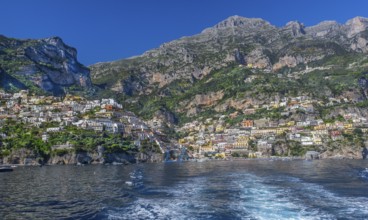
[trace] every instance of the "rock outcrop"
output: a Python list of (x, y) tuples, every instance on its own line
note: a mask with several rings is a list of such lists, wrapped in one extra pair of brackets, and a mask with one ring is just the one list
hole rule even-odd
[(340, 143), (342, 142), (332, 142), (324, 145), (322, 150), (318, 152), (320, 152), (319, 158), (322, 159), (364, 159), (365, 155), (365, 148), (361, 146), (358, 144), (346, 142)]
[(43, 157), (28, 149), (17, 149), (19, 150), (14, 150), (7, 156), (0, 158), (0, 164), (8, 164), (27, 165), (31, 165), (31, 166), (48, 164), (49, 165), (59, 165), (72, 164), (72, 165), (83, 164), (130, 164), (138, 162), (160, 162), (163, 158), (162, 154), (153, 153), (149, 155), (141, 153), (130, 154), (126, 153), (110, 153), (99, 150), (96, 152), (73, 152), (75, 151), (65, 152), (61, 155), (53, 154), (49, 157)]
[(292, 36), (293, 37), (299, 37), (305, 35), (306, 33), (304, 29), (305, 28), (304, 24), (303, 24), (298, 21), (291, 21), (287, 23), (285, 27), (282, 28), (282, 30), (283, 32), (288, 34)]
[(0, 59), (2, 60), (0, 67), (6, 76), (1, 78), (1, 86), (7, 90), (22, 89), (30, 89), (36, 91), (45, 91), (57, 95), (64, 93), (64, 90), (72, 86), (79, 87), (82, 91), (91, 87), (90, 70), (78, 62), (76, 49), (70, 47), (63, 42), (61, 38), (57, 37), (53, 37), (39, 40), (19, 40), (0, 36)]
[(356, 17), (347, 21), (344, 28), (347, 30), (347, 36), (350, 38), (357, 34), (367, 30), (368, 24), (368, 18), (360, 17)]
[(310, 160), (320, 159), (319, 158), (320, 156), (318, 152), (314, 151), (307, 151), (305, 155), (305, 159)]
[(2, 159), (2, 163), (5, 164), (11, 164), (30, 165), (37, 165), (42, 164), (44, 163), (43, 158), (36, 156), (38, 155), (34, 152), (28, 149), (16, 149), (18, 150), (13, 150), (11, 154), (10, 155), (3, 158)]
[(329, 35), (329, 34), (339, 30), (340, 29), (342, 25), (338, 23), (335, 21), (324, 21), (314, 26), (308, 27), (305, 28), (305, 32), (314, 37), (325, 37)]
[(224, 95), (223, 91), (219, 91), (217, 92), (211, 92), (207, 94), (201, 94), (195, 95), (194, 99), (187, 105), (187, 108), (190, 108), (194, 106), (211, 106), (215, 104), (216, 104), (216, 102), (222, 99)]

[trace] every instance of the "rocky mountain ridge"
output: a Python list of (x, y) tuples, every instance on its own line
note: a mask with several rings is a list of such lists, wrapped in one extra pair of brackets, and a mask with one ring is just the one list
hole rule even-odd
[[(238, 16), (232, 16), (197, 35), (183, 38), (162, 45), (158, 48), (146, 52), (140, 56), (130, 59), (106, 63), (100, 63), (91, 66), (93, 80), (102, 84), (108, 82), (107, 88), (120, 92), (144, 94), (150, 93), (158, 82), (160, 88), (178, 79), (199, 79), (207, 75), (212, 70), (226, 66), (231, 62), (242, 64), (250, 64), (255, 67), (266, 69), (275, 72), (284, 67), (294, 67), (300, 64), (305, 64), (325, 57), (342, 53), (366, 53), (368, 49), (367, 32), (368, 19), (360, 17), (353, 18), (344, 24), (339, 24), (333, 21), (326, 21), (311, 27), (305, 27), (301, 22), (293, 21), (280, 28), (275, 27), (265, 20), (252, 18), (245, 18)], [(114, 77), (114, 84), (109, 86), (109, 76)], [(128, 77), (132, 75), (139, 78), (143, 83)]]
[(15, 91), (19, 89), (32, 89), (38, 92), (45, 92), (57, 95), (63, 94), (65, 90), (73, 86), (81, 91), (91, 87), (90, 70), (78, 62), (77, 57), (77, 50), (67, 45), (58, 37), (53, 37), (37, 40), (21, 40), (0, 36), (0, 72), (2, 70), (1, 87), (9, 91)]

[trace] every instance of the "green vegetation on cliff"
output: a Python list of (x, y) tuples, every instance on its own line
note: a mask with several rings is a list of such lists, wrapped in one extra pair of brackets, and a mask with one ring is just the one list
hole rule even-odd
[[(93, 153), (97, 152), (97, 147), (100, 146), (104, 147), (106, 153), (124, 153), (133, 154), (138, 152), (138, 147), (134, 145), (133, 140), (129, 138), (123, 138), (122, 136), (103, 132), (97, 132), (90, 130), (79, 129), (73, 126), (69, 126), (59, 132), (51, 133), (49, 134), (47, 142), (41, 140), (46, 127), (44, 126), (40, 128), (33, 127), (29, 127), (25, 124), (10, 119), (5, 121), (0, 130), (0, 157), (4, 157), (10, 155), (13, 150), (22, 149), (26, 149), (32, 151), (39, 158), (43, 161), (46, 161), (50, 156), (57, 155), (61, 155), (72, 152), (78, 153), (79, 152), (86, 152)], [(60, 145), (65, 147), (58, 148)], [(55, 149), (51, 148), (55, 145)], [(67, 148), (69, 145), (71, 149)]]

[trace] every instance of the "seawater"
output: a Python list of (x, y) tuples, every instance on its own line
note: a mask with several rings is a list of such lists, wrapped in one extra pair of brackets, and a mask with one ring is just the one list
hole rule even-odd
[(200, 163), (192, 162), (145, 164), (122, 166), (92, 165), (88, 166), (65, 166), (19, 167), (13, 172), (0, 174), (0, 219), (193, 219), (368, 219), (368, 161), (360, 160), (321, 160), (312, 161), (296, 160), (292, 161), (250, 160), (241, 161), (212, 161)]

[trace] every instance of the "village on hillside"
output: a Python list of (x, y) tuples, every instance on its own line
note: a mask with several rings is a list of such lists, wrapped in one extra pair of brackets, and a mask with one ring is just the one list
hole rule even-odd
[[(47, 143), (51, 135), (56, 135), (62, 132), (68, 127), (73, 127), (80, 129), (97, 133), (106, 133), (127, 138), (133, 141), (135, 146), (141, 148), (141, 141), (148, 141), (158, 147), (163, 154), (166, 138), (164, 134), (157, 130), (153, 130), (143, 121), (137, 117), (134, 113), (123, 110), (123, 106), (113, 99), (91, 100), (90, 101), (78, 96), (67, 95), (63, 98), (50, 96), (31, 96), (27, 90), (23, 90), (13, 94), (0, 92), (1, 105), (0, 106), (0, 129), (4, 125), (6, 121), (12, 120), (18, 123), (24, 124), (29, 128), (42, 128), (42, 142)], [(51, 146), (52, 150), (62, 150), (73, 149), (74, 145), (67, 141), (64, 143), (59, 143)], [(8, 138), (6, 134), (2, 133), (1, 138)]]
[[(334, 120), (322, 120), (314, 107), (316, 104), (329, 107), (340, 104), (341, 100), (331, 97), (325, 105), (322, 101), (317, 101), (305, 96), (298, 97), (288, 97), (278, 100), (272, 101), (268, 104), (264, 105), (254, 105), (250, 108), (244, 109), (243, 112), (246, 118), (233, 126), (228, 126), (226, 120), (238, 117), (238, 112), (228, 115), (222, 115), (218, 117), (208, 118), (204, 120), (198, 120), (187, 123), (177, 131), (186, 134), (186, 135), (178, 141), (181, 145), (187, 146), (203, 155), (222, 157), (227, 156), (255, 158), (277, 156), (294, 156), (305, 157), (305, 153), (313, 151), (318, 157), (321, 149), (325, 151), (329, 148), (337, 148), (336, 143), (342, 146), (349, 145), (355, 145), (359, 151), (368, 145), (367, 139), (368, 127), (368, 123), (367, 118), (355, 113), (347, 113), (342, 115), (338, 115)], [(249, 119), (246, 115), (250, 116), (261, 110), (271, 110), (273, 109), (283, 109), (280, 113), (281, 118), (277, 120), (264, 117), (259, 119)], [(292, 114), (298, 114), (297, 120), (292, 117)], [(332, 155), (338, 157), (344, 157), (344, 155)], [(348, 99), (341, 102), (349, 103)]]

